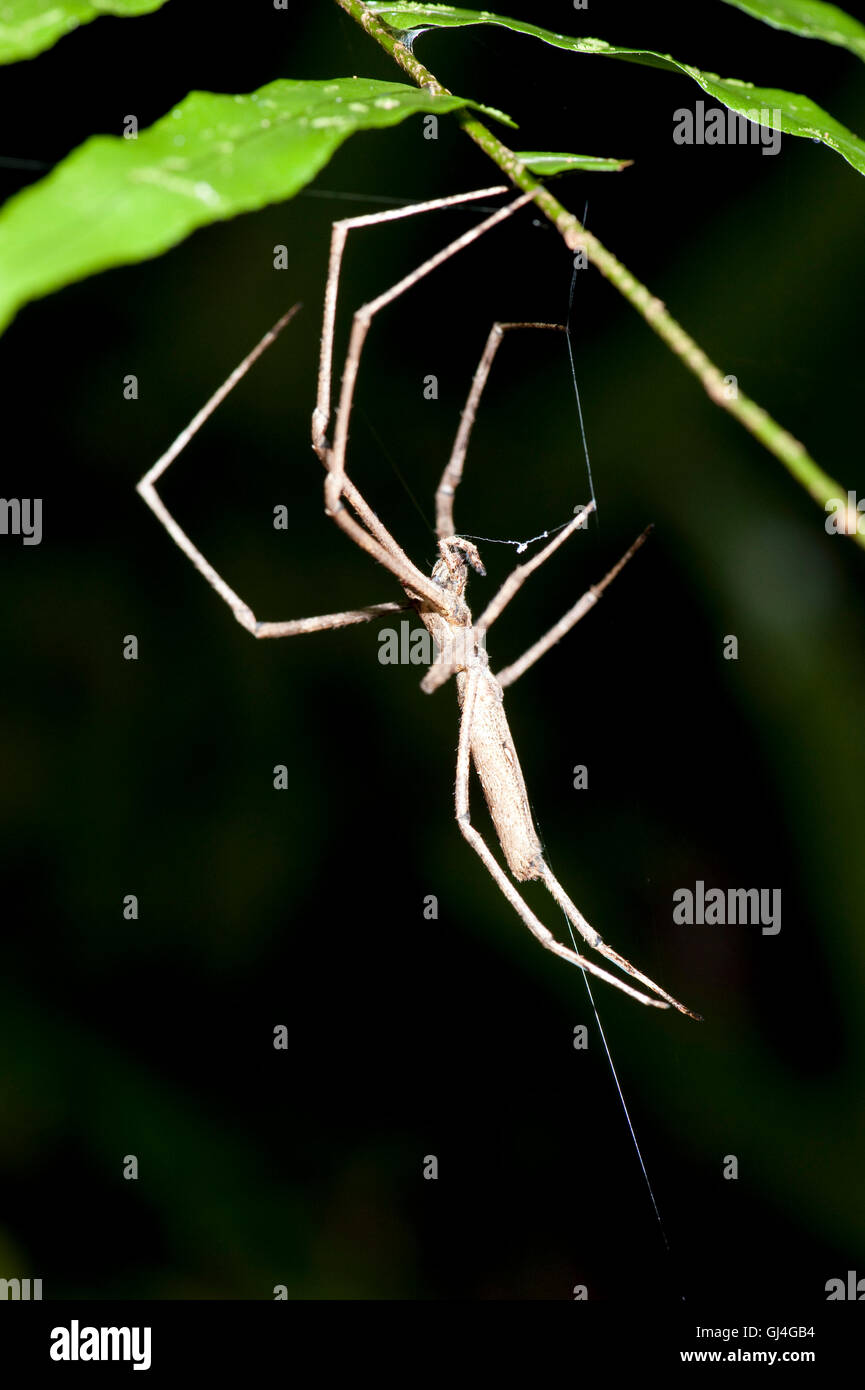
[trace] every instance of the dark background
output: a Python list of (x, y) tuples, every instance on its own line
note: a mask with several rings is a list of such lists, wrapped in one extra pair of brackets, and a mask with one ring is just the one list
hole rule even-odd
[[(751, 436), (721, 411), (596, 271), (578, 278), (574, 342), (601, 519), (538, 574), (491, 635), (493, 666), (513, 660), (653, 521), (652, 540), (588, 620), (508, 694), (509, 716), (552, 867), (604, 937), (706, 1018), (648, 1011), (602, 984), (594, 990), (671, 1246), (667, 1255), (579, 976), (536, 945), (457, 833), (451, 808), (457, 729), (453, 688), (423, 697), (417, 667), (380, 665), (375, 627), (255, 644), (159, 528), (133, 485), (269, 324), (297, 298), (305, 310), (167, 476), (162, 494), (205, 553), (262, 618), (285, 618), (400, 597), (398, 588), (323, 517), (320, 468), (308, 444), (330, 221), (390, 199), (423, 199), (496, 182), (496, 171), (446, 117), (432, 143), (415, 117), (395, 130), (353, 137), (312, 187), (364, 195), (359, 203), (313, 195), (201, 231), (161, 259), (103, 274), (23, 310), (3, 339), (3, 495), (44, 497), (44, 543), (2, 542), (3, 975), (0, 1275), (43, 1278), (45, 1297), (262, 1298), (284, 1283), (292, 1298), (566, 1298), (582, 1282), (595, 1300), (825, 1299), (825, 1280), (864, 1267), (862, 1059), (865, 1042), (862, 555)], [(633, 158), (629, 171), (558, 180), (557, 193), (658, 294), (717, 362), (807, 445), (829, 473), (860, 492), (864, 182), (828, 148), (785, 136), (781, 152), (673, 145), (673, 112), (705, 96), (684, 77), (554, 50), (495, 28), (424, 35), (415, 51), (451, 90), (500, 106), (521, 122), (514, 146)], [(2, 76), (3, 155), (54, 163), (94, 131), (119, 133), (129, 112), (146, 127), (194, 88), (245, 93), (277, 77), (401, 76), (333, 4), (202, 6), (175, 2), (144, 20), (100, 20)], [(571, 260), (554, 232), (523, 213), (383, 314), (370, 336), (353, 424), (350, 472), (417, 563), (432, 566), (436, 546), (425, 517), (491, 320), (563, 317)], [(521, 539), (565, 521), (588, 491), (563, 340), (523, 335), (500, 352), (471, 448), (456, 523), (468, 533)], [(865, 76), (852, 54), (769, 30), (724, 5), (509, 4), (504, 9), (558, 29), (659, 49), (710, 70), (807, 93), (856, 131), (865, 133)], [(461, 210), (357, 233), (348, 250), (342, 309), (359, 305), (478, 217)], [(672, 891), (695, 883), (783, 889), (783, 930), (672, 925)], [(508, 547), (485, 546), (490, 579), (470, 582), (476, 610), (516, 560)], [(527, 898), (559, 935), (564, 926), (546, 893), (530, 884)], [(39, 173), (5, 166), (0, 181), (10, 195)], [(272, 790), (276, 763), (290, 768), (290, 792)], [(287, 533), (270, 525), (276, 503), (291, 508)], [(125, 1154), (139, 1156), (139, 1181), (122, 1180)], [(424, 1155), (438, 1155), (439, 1181), (422, 1180)], [(739, 636), (738, 662), (721, 658), (725, 634)], [(578, 1023), (590, 1025), (589, 1051), (571, 1046)], [(122, 399), (126, 374), (139, 376), (139, 401)], [(128, 633), (139, 636), (139, 661), (121, 659)], [(576, 763), (588, 764), (589, 790), (572, 789)], [(122, 918), (127, 893), (139, 895), (139, 921)], [(276, 243), (289, 247), (289, 270), (272, 269)], [(289, 1051), (273, 1050), (275, 1025), (288, 1026)], [(439, 400), (422, 399), (426, 374), (438, 376)], [(725, 1155), (738, 1156), (739, 1180), (723, 1180)], [(438, 921), (423, 920), (426, 894), (438, 896)]]

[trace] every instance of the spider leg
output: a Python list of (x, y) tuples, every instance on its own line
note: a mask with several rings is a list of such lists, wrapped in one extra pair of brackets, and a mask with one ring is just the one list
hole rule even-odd
[(493, 361), (507, 331), (521, 328), (566, 331), (563, 324), (532, 322), (495, 322), (490, 330), (486, 344), (477, 367), (461, 418), (453, 448), (435, 495), (436, 505), (436, 531), (439, 539), (445, 539), (455, 534), (453, 510), (455, 491), (462, 478), (463, 468), (470, 437), (475, 421), (479, 404)]
[[(645, 541), (651, 526), (635, 542), (602, 581), (584, 594), (574, 607), (519, 659), (495, 675), (502, 688), (512, 683), (557, 642), (594, 606), (606, 588)], [(592, 500), (529, 562), (517, 566), (503, 583), (495, 596), (474, 624), (479, 641), (483, 644), (488, 627), (498, 618), (525, 582), (575, 531), (583, 527), (588, 516), (596, 507)], [(460, 668), (437, 664), (430, 668), (421, 683), (421, 690), (430, 693), (446, 682)]]
[(500, 889), (524, 924), (544, 947), (568, 962), (582, 967), (645, 1005), (663, 1008), (669, 1007), (662, 999), (653, 998), (636, 990), (625, 982), (557, 941), (535, 915), (503, 871), (480, 834), (471, 824), (469, 809), (469, 783), (471, 731), (476, 689), (480, 673), (477, 667), (466, 672), (457, 764), (455, 795), (456, 817), (461, 833), (475, 851)]
[[(628, 550), (599, 583), (587, 590), (568, 612), (518, 659), (507, 667), (496, 673), (496, 679), (503, 688), (512, 684), (553, 646), (557, 643), (593, 608), (608, 586), (617, 576), (645, 541), (652, 527), (648, 527), (636, 540)], [(532, 565), (522, 567), (523, 573), (513, 591), (507, 594), (505, 602), (509, 601), (531, 571)], [(502, 587), (501, 595), (520, 571), (516, 571)], [(536, 558), (539, 563), (545, 558), (550, 546)], [(490, 609), (495, 608), (499, 598), (498, 594), (490, 605)], [(479, 627), (487, 617), (486, 612), (479, 621)], [(494, 618), (501, 611), (500, 607), (493, 614)], [(566, 535), (574, 522), (561, 535)]]
[(690, 1017), (700, 1021), (702, 1017), (686, 1007), (636, 968), (620, 954), (607, 945), (579, 911), (546, 864), (542, 861), (542, 867), (539, 876), (567, 917), (591, 947), (627, 973), (658, 994), (669, 1004)]
[(276, 638), (304, 634), (322, 630), (331, 630), (374, 620), (392, 612), (414, 610), (416, 606), (413, 602), (407, 600), (402, 602), (387, 602), (353, 610), (345, 610), (340, 612), (312, 617), (280, 621), (257, 622), (252, 634), (257, 638)]
[[(332, 324), (341, 252), (339, 243), (329, 274), (325, 300), (325, 320), (323, 334), (323, 361), (320, 370), (319, 402), (313, 417), (313, 445), (328, 472), (325, 482), (325, 510), (355, 542), (394, 574), (408, 591), (425, 599), (440, 612), (448, 611), (440, 588), (417, 568), (365, 504), (358, 509), (358, 497), (347, 494), (345, 466), (349, 422), (362, 351), (370, 326), (375, 315), (447, 260), (472, 243), (532, 199), (533, 193), (520, 196), (453, 241), (355, 312), (343, 372), (333, 443), (329, 446), (324, 437), (329, 404), (332, 345)], [(367, 225), (391, 218), (389, 214), (375, 214), (365, 220)], [(358, 514), (359, 520), (348, 511), (342, 501), (343, 493)], [(450, 205), (454, 200), (441, 200), (439, 205)], [(407, 216), (408, 210), (395, 210)]]
[(261, 638), (289, 636), (336, 628), (372, 620), (384, 614), (413, 607), (410, 602), (381, 604), (337, 613), (277, 622), (259, 622), (252, 611), (210, 564), (175, 520), (157, 493), (155, 484), (219, 405), (269, 346), (298, 310), (299, 305), (294, 305), (268, 332), (213, 394), (199, 412), (137, 484), (137, 490), (178, 546), (231, 609), (238, 622), (255, 636)]
[(336, 306), (343, 255), (349, 231), (359, 228), (377, 225), (431, 211), (455, 206), (481, 198), (497, 196), (508, 191), (508, 184), (459, 194), (366, 215), (335, 221), (332, 226), (328, 273), (325, 294), (316, 408), (313, 415), (313, 447), (324, 464), (328, 445), (325, 437), (330, 417)]
[(595, 503), (593, 499), (589, 504), (581, 508), (571, 521), (559, 531), (537, 555), (527, 563), (517, 566), (503, 583), (498, 591), (476, 622), (476, 627), (481, 630), (488, 629), (501, 614), (528, 578), (578, 529), (584, 529), (588, 517), (595, 509)]

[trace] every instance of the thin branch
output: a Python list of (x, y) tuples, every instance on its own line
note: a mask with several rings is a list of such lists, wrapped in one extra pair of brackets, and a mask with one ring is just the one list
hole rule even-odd
[[(688, 369), (699, 379), (712, 400), (735, 418), (784, 464), (790, 473), (825, 510), (831, 499), (847, 498), (847, 491), (821, 468), (804, 447), (763, 408), (737, 388), (731, 395), (722, 372), (653, 294), (530, 173), (513, 152), (499, 140), (472, 112), (455, 112), (464, 132), (475, 142), (520, 191), (533, 193), (535, 204), (558, 231), (571, 252), (584, 251), (589, 262), (595, 265), (631, 304)], [(335, 0), (338, 5), (365, 30), (417, 85), (436, 94), (450, 95), (429, 70), (401, 43), (396, 33), (374, 16), (362, 0)], [(865, 549), (865, 535), (860, 534), (857, 526), (847, 526), (846, 531)]]

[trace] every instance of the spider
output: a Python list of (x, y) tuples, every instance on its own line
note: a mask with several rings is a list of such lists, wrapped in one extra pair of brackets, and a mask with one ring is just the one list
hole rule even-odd
[[(494, 187), (333, 222), (326, 288), (316, 406), (312, 418), (312, 447), (325, 468), (325, 512), (347, 535), (399, 581), (406, 598), (342, 612), (277, 622), (262, 622), (218, 574), (168, 512), (154, 485), (206, 420), (292, 318), (299, 306), (290, 309), (237, 367), (137, 485), (139, 492), (180, 548), (225, 601), (243, 627), (258, 639), (299, 635), (371, 621), (392, 612), (414, 610), (434, 641), (438, 655), (420, 685), (429, 694), (454, 676), (461, 713), (455, 787), (456, 819), (461, 832), (524, 924), (547, 950), (600, 978), (644, 1004), (665, 1009), (671, 1005), (692, 1018), (700, 1018), (604, 942), (569, 897), (546, 862), (531, 815), (525, 783), (503, 706), (503, 693), (590, 610), (646, 538), (645, 532), (601, 581), (591, 587), (561, 619), (513, 664), (493, 674), (486, 651), (486, 633), (528, 578), (575, 532), (584, 527), (594, 502), (580, 510), (531, 561), (517, 566), (478, 618), (473, 620), (466, 598), (468, 572), (485, 573), (476, 545), (454, 531), (453, 504), (478, 406), (494, 358), (506, 330), (525, 327), (563, 329), (559, 324), (494, 324), (474, 376), (453, 447), (436, 492), (436, 528), (439, 556), (430, 575), (415, 566), (346, 474), (347, 440), (355, 386), (365, 339), (374, 316), (436, 268), (524, 206), (533, 194), (521, 195), (454, 240), (355, 313), (345, 360), (332, 441), (326, 436), (330, 421), (335, 316), (342, 258), (349, 231), (505, 193), (507, 187)], [(515, 881), (540, 880), (591, 949), (651, 992), (644, 992), (558, 941), (530, 908), (470, 820), (469, 773), (474, 764), (504, 857)]]

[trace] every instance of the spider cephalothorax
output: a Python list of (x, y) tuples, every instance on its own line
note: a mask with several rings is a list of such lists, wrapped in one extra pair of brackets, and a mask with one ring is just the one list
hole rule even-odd
[(434, 567), (432, 574), (433, 579), (445, 589), (462, 599), (467, 579), (469, 565), (482, 577), (486, 577), (486, 570), (482, 563), (476, 546), (470, 541), (457, 536), (453, 536), (439, 541), (439, 547), (441, 558)]
[(483, 577), (486, 573), (476, 547), (472, 542), (455, 535), (438, 540), (440, 557), (433, 567), (431, 579), (442, 590), (443, 610), (421, 600), (418, 604), (419, 615), (430, 633), (436, 646), (436, 660), (420, 686), (425, 693), (430, 693), (446, 682), (450, 676), (478, 662), (486, 662), (482, 633), (477, 633), (473, 626), (471, 612), (464, 598), (469, 565)]

